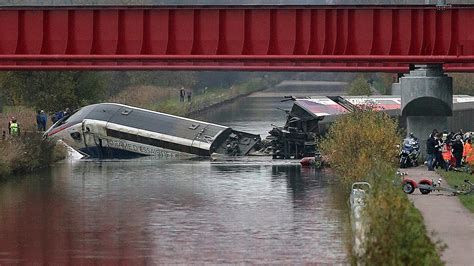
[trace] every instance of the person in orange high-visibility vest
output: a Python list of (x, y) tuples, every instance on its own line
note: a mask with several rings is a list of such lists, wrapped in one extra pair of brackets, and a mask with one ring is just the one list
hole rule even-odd
[(442, 155), (443, 159), (445, 162), (445, 169), (446, 171), (449, 170), (450, 166), (452, 166), (453, 157), (452, 154), (452, 150), (450, 144), (446, 143), (445, 143), (442, 148)]
[(469, 163), (474, 160), (473, 152), (472, 143), (471, 139), (467, 139), (466, 144), (465, 142), (464, 147), (463, 154), (464, 162)]

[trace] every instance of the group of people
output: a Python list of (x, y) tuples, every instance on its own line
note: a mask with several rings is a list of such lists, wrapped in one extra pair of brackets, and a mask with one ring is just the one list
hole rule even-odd
[(439, 132), (435, 129), (430, 135), (429, 139), (427, 141), (427, 145), (426, 149), (428, 157), (427, 159), (428, 171), (434, 171), (434, 169), (439, 167), (446, 170), (455, 169), (461, 167), (463, 162), (468, 164), (474, 161), (474, 155), (472, 147), (472, 143), (470, 135), (466, 134), (466, 135), (461, 131), (456, 133), (444, 131), (445, 132)]
[(69, 108), (67, 108), (63, 111), (58, 111), (53, 114), (51, 118), (53, 124), (60, 120), (64, 117), (69, 116), (71, 113)]
[(180, 102), (185, 102), (186, 94), (187, 96), (188, 103), (189, 102), (191, 102), (192, 96), (192, 92), (191, 90), (187, 91), (182, 87), (180, 90)]
[[(36, 116), (36, 120), (37, 128), (38, 132), (42, 132), (46, 131), (47, 127), (47, 123), (48, 117), (44, 110), (38, 110)], [(12, 136), (16, 136), (20, 135), (20, 126), (16, 118), (15, 117), (11, 117), (11, 118), (8, 122), (8, 135)], [(55, 113), (51, 116), (51, 120), (53, 124), (64, 117), (70, 115), (70, 111), (69, 108), (65, 108), (67, 109), (63, 111), (59, 111)], [(2, 139), (6, 139), (6, 131), (2, 131)]]

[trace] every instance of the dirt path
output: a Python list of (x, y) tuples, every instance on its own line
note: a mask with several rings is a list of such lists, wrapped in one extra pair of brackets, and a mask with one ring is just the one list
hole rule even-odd
[[(434, 192), (427, 195), (422, 195), (418, 189), (409, 197), (413, 203), (422, 212), (428, 232), (436, 232), (436, 236), (432, 236), (433, 241), (439, 239), (449, 246), (444, 252), (442, 259), (449, 265), (474, 265), (474, 215), (468, 209), (464, 207), (456, 196), (451, 196), (446, 192)], [(417, 181), (424, 178), (432, 179), (436, 182), (440, 177), (436, 172), (428, 171), (424, 165), (416, 168), (402, 169), (409, 174), (407, 175)], [(442, 186), (447, 186), (446, 180), (443, 180)]]

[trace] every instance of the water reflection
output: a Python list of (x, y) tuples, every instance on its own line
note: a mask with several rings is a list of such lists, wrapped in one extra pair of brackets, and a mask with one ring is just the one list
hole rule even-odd
[[(147, 160), (89, 161), (85, 160), (59, 163), (51, 171), (38, 172), (19, 181), (0, 184), (0, 264), (17, 263), (40, 264), (144, 264), (193, 263), (197, 264), (262, 263), (294, 264), (311, 263), (336, 263), (345, 261), (345, 249), (341, 218), (342, 210), (331, 202), (329, 188), (330, 176), (328, 172), (300, 167), (296, 161), (274, 160), (267, 157), (247, 157), (228, 161), (190, 160)], [(243, 129), (252, 129), (259, 132), (265, 132), (272, 126), (264, 118), (267, 114), (253, 116), (235, 109), (228, 117), (227, 124), (237, 123)], [(247, 109), (271, 111), (275, 109), (266, 98), (253, 98), (247, 101)]]
[(202, 263), (211, 262), (232, 263), (259, 262), (278, 263), (334, 262), (344, 260), (343, 245), (338, 214), (327, 200), (327, 178), (313, 170), (301, 170), (299, 166), (286, 163), (276, 165), (267, 161), (246, 165), (237, 162), (213, 163), (206, 161), (141, 161), (64, 163), (55, 168), (53, 172), (31, 176), (20, 182), (10, 182), (0, 186), (0, 263), (28, 261), (38, 263), (139, 263)]

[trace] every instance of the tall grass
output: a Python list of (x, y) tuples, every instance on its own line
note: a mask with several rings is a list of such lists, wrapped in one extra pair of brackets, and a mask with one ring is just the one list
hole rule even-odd
[(66, 157), (67, 152), (65, 147), (56, 143), (56, 142), (43, 139), (41, 134), (31, 132), (29, 133), (24, 133), (17, 137), (12, 137), (6, 140), (0, 140), (0, 179), (4, 179), (10, 176), (18, 174), (31, 172), (37, 169), (48, 167), (52, 163), (62, 159)]
[(8, 133), (8, 123), (12, 117), (16, 118), (22, 132), (32, 132), (36, 131), (37, 127), (36, 122), (36, 112), (32, 109), (21, 106), (5, 106), (3, 113), (0, 113), (0, 122), (1, 120), (0, 129), (0, 133), (4, 131)]
[(261, 79), (253, 79), (241, 84), (235, 85), (229, 88), (211, 88), (200, 94), (194, 93), (190, 103), (186, 97), (184, 102), (179, 102), (179, 92), (180, 88), (149, 86), (140, 86), (132, 87), (110, 98), (108, 101), (130, 105), (161, 112), (182, 116), (186, 116), (192, 113), (208, 108), (213, 105), (218, 104), (255, 91), (269, 87), (267, 83)]
[(168, 99), (174, 95), (178, 96), (179, 92), (179, 88), (170, 88), (151, 86), (134, 86), (136, 87), (131, 87), (108, 99), (112, 102), (135, 106), (145, 108), (151, 103), (160, 102)]
[[(0, 179), (4, 179), (12, 175), (34, 171), (36, 169), (47, 167), (52, 163), (66, 157), (66, 150), (62, 145), (58, 145), (54, 142), (43, 140), (41, 133), (37, 133), (36, 116), (36, 112), (30, 109), (21, 106), (11, 107), (10, 106), (5, 108), (3, 113), (0, 113), (0, 122), (1, 120), (0, 130), (6, 133), (6, 139), (0, 138)], [(21, 136), (13, 137), (8, 135), (8, 123), (14, 116), (20, 127)]]
[(367, 204), (363, 214), (366, 219), (366, 228), (364, 232), (365, 246), (365, 253), (358, 257), (354, 254), (353, 259), (354, 263), (365, 265), (443, 265), (440, 257), (443, 247), (440, 243), (433, 243), (428, 237), (422, 216), (399, 187), (393, 185), (393, 179), (395, 178), (397, 151), (396, 145), (400, 143), (401, 137), (397, 128), (397, 122), (385, 114), (368, 107), (349, 114), (337, 120), (331, 127), (326, 137), (319, 144), (320, 149), (327, 157), (339, 177), (341, 186), (349, 187), (351, 183), (358, 181), (367, 181), (372, 184), (372, 189), (366, 199)]
[(254, 79), (238, 85), (235, 85), (230, 88), (213, 88), (208, 90), (204, 93), (193, 96), (191, 102), (179, 102), (179, 98), (177, 97), (170, 98), (164, 101), (148, 105), (148, 108), (153, 110), (182, 116), (186, 116), (190, 114), (210, 107), (216, 104), (228, 101), (237, 97), (249, 94), (250, 93), (267, 88), (268, 84), (264, 81), (260, 79)]

